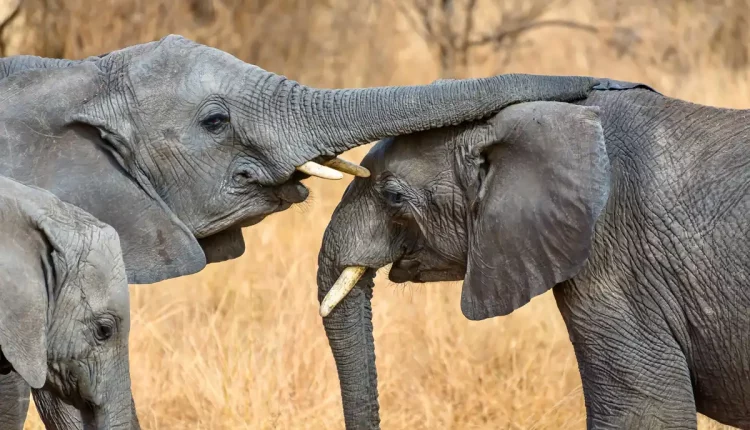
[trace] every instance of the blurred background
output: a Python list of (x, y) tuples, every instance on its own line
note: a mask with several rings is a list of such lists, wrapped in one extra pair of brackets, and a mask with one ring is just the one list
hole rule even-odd
[[(667, 95), (719, 107), (750, 108), (750, 0), (208, 0), (0, 0), (0, 55), (26, 54), (77, 59), (156, 39), (174, 33), (229, 52), (246, 61), (313, 86), (336, 87), (425, 84), (439, 78), (477, 77), (510, 72), (589, 75), (647, 83)], [(335, 367), (317, 311), (315, 277), (317, 255), (324, 228), (349, 179), (333, 184), (310, 178), (311, 200), (245, 231), (247, 250), (242, 258), (210, 266), (197, 275), (131, 289), (133, 305), (131, 366), (135, 399), (144, 429), (319, 429), (344, 428)], [(466, 321), (459, 309), (460, 284), (395, 285), (387, 280), (384, 268), (378, 276), (373, 305), (383, 429), (585, 429), (585, 414), (579, 374), (565, 328), (549, 292), (508, 317), (478, 322)], [(359, 162), (369, 147), (344, 153), (344, 158)], [(26, 429), (42, 429), (33, 408)], [(700, 416), (700, 429), (723, 428)]]

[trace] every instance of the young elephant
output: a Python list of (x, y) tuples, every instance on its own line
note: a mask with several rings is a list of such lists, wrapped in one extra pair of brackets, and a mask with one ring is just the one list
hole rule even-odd
[[(379, 421), (370, 302), (375, 270), (393, 262), (389, 277), (396, 282), (464, 281), (460, 309), (472, 321), (508, 314), (552, 287), (573, 343), (583, 383), (588, 428), (696, 428), (696, 410), (725, 424), (750, 428), (750, 392), (748, 358), (750, 354), (750, 260), (748, 211), (750, 204), (749, 112), (711, 108), (674, 100), (645, 89), (595, 92), (576, 104), (549, 102), (522, 103), (507, 108), (487, 121), (379, 141), (362, 163), (372, 174), (369, 179), (358, 178), (349, 186), (325, 233), (319, 260), (318, 284), (323, 320), (339, 373), (347, 428), (378, 428)], [(346, 291), (364, 275), (347, 297)]]
[[(0, 286), (3, 294), (0, 303), (0, 375), (18, 374), (31, 387), (40, 414), (47, 428), (70, 428), (70, 418), (82, 419), (84, 428), (108, 429), (137, 427), (137, 419), (131, 413), (131, 396), (128, 351), (129, 319), (129, 292), (118, 236), (113, 228), (101, 222), (79, 208), (63, 202), (47, 191), (24, 185), (5, 177), (0, 177)], [(3, 397), (0, 406), (0, 429), (22, 428), (23, 424), (17, 422), (13, 409), (24, 408), (28, 399)], [(12, 383), (15, 379), (4, 377), (3, 383)]]

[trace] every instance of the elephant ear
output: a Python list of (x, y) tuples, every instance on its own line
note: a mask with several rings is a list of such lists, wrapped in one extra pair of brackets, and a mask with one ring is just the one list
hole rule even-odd
[[(148, 284), (195, 273), (206, 266), (206, 257), (197, 240), (185, 225), (155, 193), (147, 192), (129, 175), (120, 166), (98, 141), (99, 137), (83, 127), (72, 127), (58, 140), (58, 144), (66, 144), (70, 138), (70, 146), (66, 148), (66, 157), (51, 158), (43, 173), (48, 181), (39, 185), (51, 191), (67, 202), (78, 206), (115, 229), (119, 235), (129, 284)], [(52, 176), (45, 176), (49, 172), (57, 172)]]
[(44, 232), (38, 229), (32, 219), (39, 207), (33, 198), (40, 195), (39, 190), (23, 186), (16, 182), (0, 176), (0, 233), (2, 237), (0, 244), (0, 293), (3, 297), (0, 301), (0, 350), (3, 358), (9, 362), (17, 373), (32, 387), (36, 389), (40, 388), (45, 384), (47, 371), (48, 281), (54, 279), (52, 264), (47, 255), (49, 248)]
[[(28, 251), (18, 249), (22, 247), (21, 242), (4, 239), (3, 244), (0, 248), (0, 289), (2, 296), (0, 303), (0, 349), (5, 359), (12, 365), (14, 370), (34, 389), (42, 388), (46, 380), (47, 362), (47, 293), (44, 273), (39, 264), (38, 253), (35, 258)], [(14, 237), (26, 236), (18, 231)], [(22, 241), (30, 237), (21, 237)]]
[[(79, 113), (102, 98), (114, 97), (103, 84), (107, 79), (93, 61), (66, 68), (29, 70), (16, 73), (0, 81), (0, 94), (4, 101), (0, 107), (0, 116), (3, 120), (3, 127), (0, 131), (0, 174), (49, 191), (65, 201), (81, 208), (115, 229), (119, 235), (129, 284), (148, 284), (197, 272), (206, 266), (206, 258), (200, 245), (189, 229), (153, 190), (145, 188), (147, 181), (140, 183), (122, 168), (123, 162), (110, 148), (110, 143), (135, 139), (133, 131), (126, 121), (116, 122), (116, 127), (105, 124), (101, 118)], [(68, 96), (58, 97), (62, 91)]]
[(508, 314), (559, 283), (572, 278), (582, 269), (590, 254), (595, 224), (607, 201), (609, 186), (609, 163), (598, 108), (554, 102), (534, 102), (509, 106), (489, 120), (491, 135), (489, 141), (469, 150), (475, 160), (482, 160), (477, 169), (478, 180), (468, 217), (468, 243), (467, 266), (461, 300), (462, 311), (469, 320), (479, 320)]

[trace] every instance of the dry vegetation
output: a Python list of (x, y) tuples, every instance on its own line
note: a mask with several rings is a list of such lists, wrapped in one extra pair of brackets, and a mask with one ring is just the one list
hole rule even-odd
[[(748, 38), (748, 1), (627, 0), (578, 0), (547, 2), (541, 10), (533, 1), (492, 2), (404, 0), (357, 1), (355, 9), (343, 0), (27, 0), (2, 31), (0, 48), (6, 56), (21, 53), (78, 58), (177, 33), (228, 51), (245, 60), (316, 86), (349, 86), (428, 83), (442, 75), (477, 76), (506, 72), (592, 75), (646, 82), (669, 95), (705, 104), (732, 107), (749, 107)], [(146, 429), (344, 428), (335, 369), (317, 311), (315, 277), (317, 252), (326, 222), (346, 185), (310, 180), (312, 201), (246, 230), (247, 254), (234, 261), (211, 266), (197, 275), (153, 285), (133, 287), (132, 369), (133, 387), (142, 423)], [(373, 302), (383, 425), (387, 429), (486, 428), (553, 429), (584, 428), (585, 418), (580, 380), (571, 346), (551, 295), (544, 295), (510, 317), (470, 323), (460, 314), (458, 284), (391, 285), (381, 273)], [(479, 8), (469, 36), (457, 25), (455, 43), (427, 34), (408, 13), (407, 3), (417, 9), (453, 3), (455, 9), (446, 14), (445, 8), (429, 15), (436, 25), (455, 24), (467, 3)], [(463, 50), (460, 37), (477, 40), (502, 33), (525, 19), (571, 21), (595, 31), (563, 25), (544, 25)], [(358, 161), (368, 148), (360, 148), (344, 156)], [(33, 412), (26, 429), (42, 428)], [(719, 428), (701, 416), (701, 429)]]

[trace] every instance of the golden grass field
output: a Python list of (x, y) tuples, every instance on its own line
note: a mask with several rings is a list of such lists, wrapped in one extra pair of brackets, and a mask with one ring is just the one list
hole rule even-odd
[[(131, 366), (133, 391), (144, 429), (327, 429), (344, 428), (335, 367), (318, 313), (315, 279), (318, 251), (325, 226), (349, 179), (336, 183), (310, 179), (311, 200), (245, 231), (247, 249), (242, 258), (208, 267), (198, 274), (153, 285), (132, 286)], [(585, 414), (579, 374), (565, 327), (549, 292), (510, 316), (477, 322), (466, 321), (459, 309), (460, 284), (392, 285), (383, 270), (378, 275), (373, 304), (382, 424), (383, 429), (585, 429)], [(89, 0), (69, 1), (66, 27), (34, 29), (33, 25), (48, 25), (31, 11), (24, 12), (8, 37), (40, 34), (58, 44), (52, 51), (32, 52), (20, 41), (16, 52), (79, 58), (176, 32), (251, 59), (266, 69), (286, 74), (308, 84), (351, 86), (428, 83), (439, 77), (427, 45), (410, 33), (401, 19), (389, 19), (349, 36), (350, 51), (335, 51), (346, 60), (335, 62), (326, 57), (325, 51), (284, 51), (286, 60), (280, 61), (273, 50), (257, 51), (254, 58), (245, 48), (262, 36), (277, 45), (287, 38), (298, 47), (300, 39), (324, 40), (327, 33), (315, 26), (331, 25), (330, 17), (321, 12), (307, 34), (285, 33), (284, 26), (271, 36), (256, 30), (261, 20), (233, 16), (227, 1), (217, 3), (211, 23), (180, 18), (181, 6), (152, 20), (150, 14), (169, 1), (110, 0), (106, 9), (92, 8)], [(591, 75), (646, 82), (668, 95), (710, 105), (741, 108), (750, 107), (750, 75), (747, 68), (726, 68), (695, 34), (682, 31), (708, 18), (691, 15), (691, 9), (679, 9), (665, 25), (646, 25), (659, 19), (656, 11), (645, 8), (633, 17), (646, 41), (633, 49), (649, 58), (616, 55), (596, 37), (565, 29), (545, 28), (528, 34), (512, 63), (498, 71), (491, 54), (480, 53), (467, 74), (477, 76), (509, 72)], [(596, 22), (595, 3), (575, 0), (566, 7), (550, 11), (549, 16)], [(344, 154), (344, 158), (358, 162), (367, 151), (366, 146)], [(33, 408), (25, 429), (43, 429)], [(141, 18), (128, 25), (128, 4), (139, 10)], [(670, 49), (684, 55), (681, 61), (668, 63), (665, 54)], [(700, 416), (700, 429), (722, 428)], [(280, 18), (263, 24), (290, 25)], [(358, 47), (358, 40), (370, 40), (367, 49)], [(662, 45), (673, 36), (672, 48)]]

